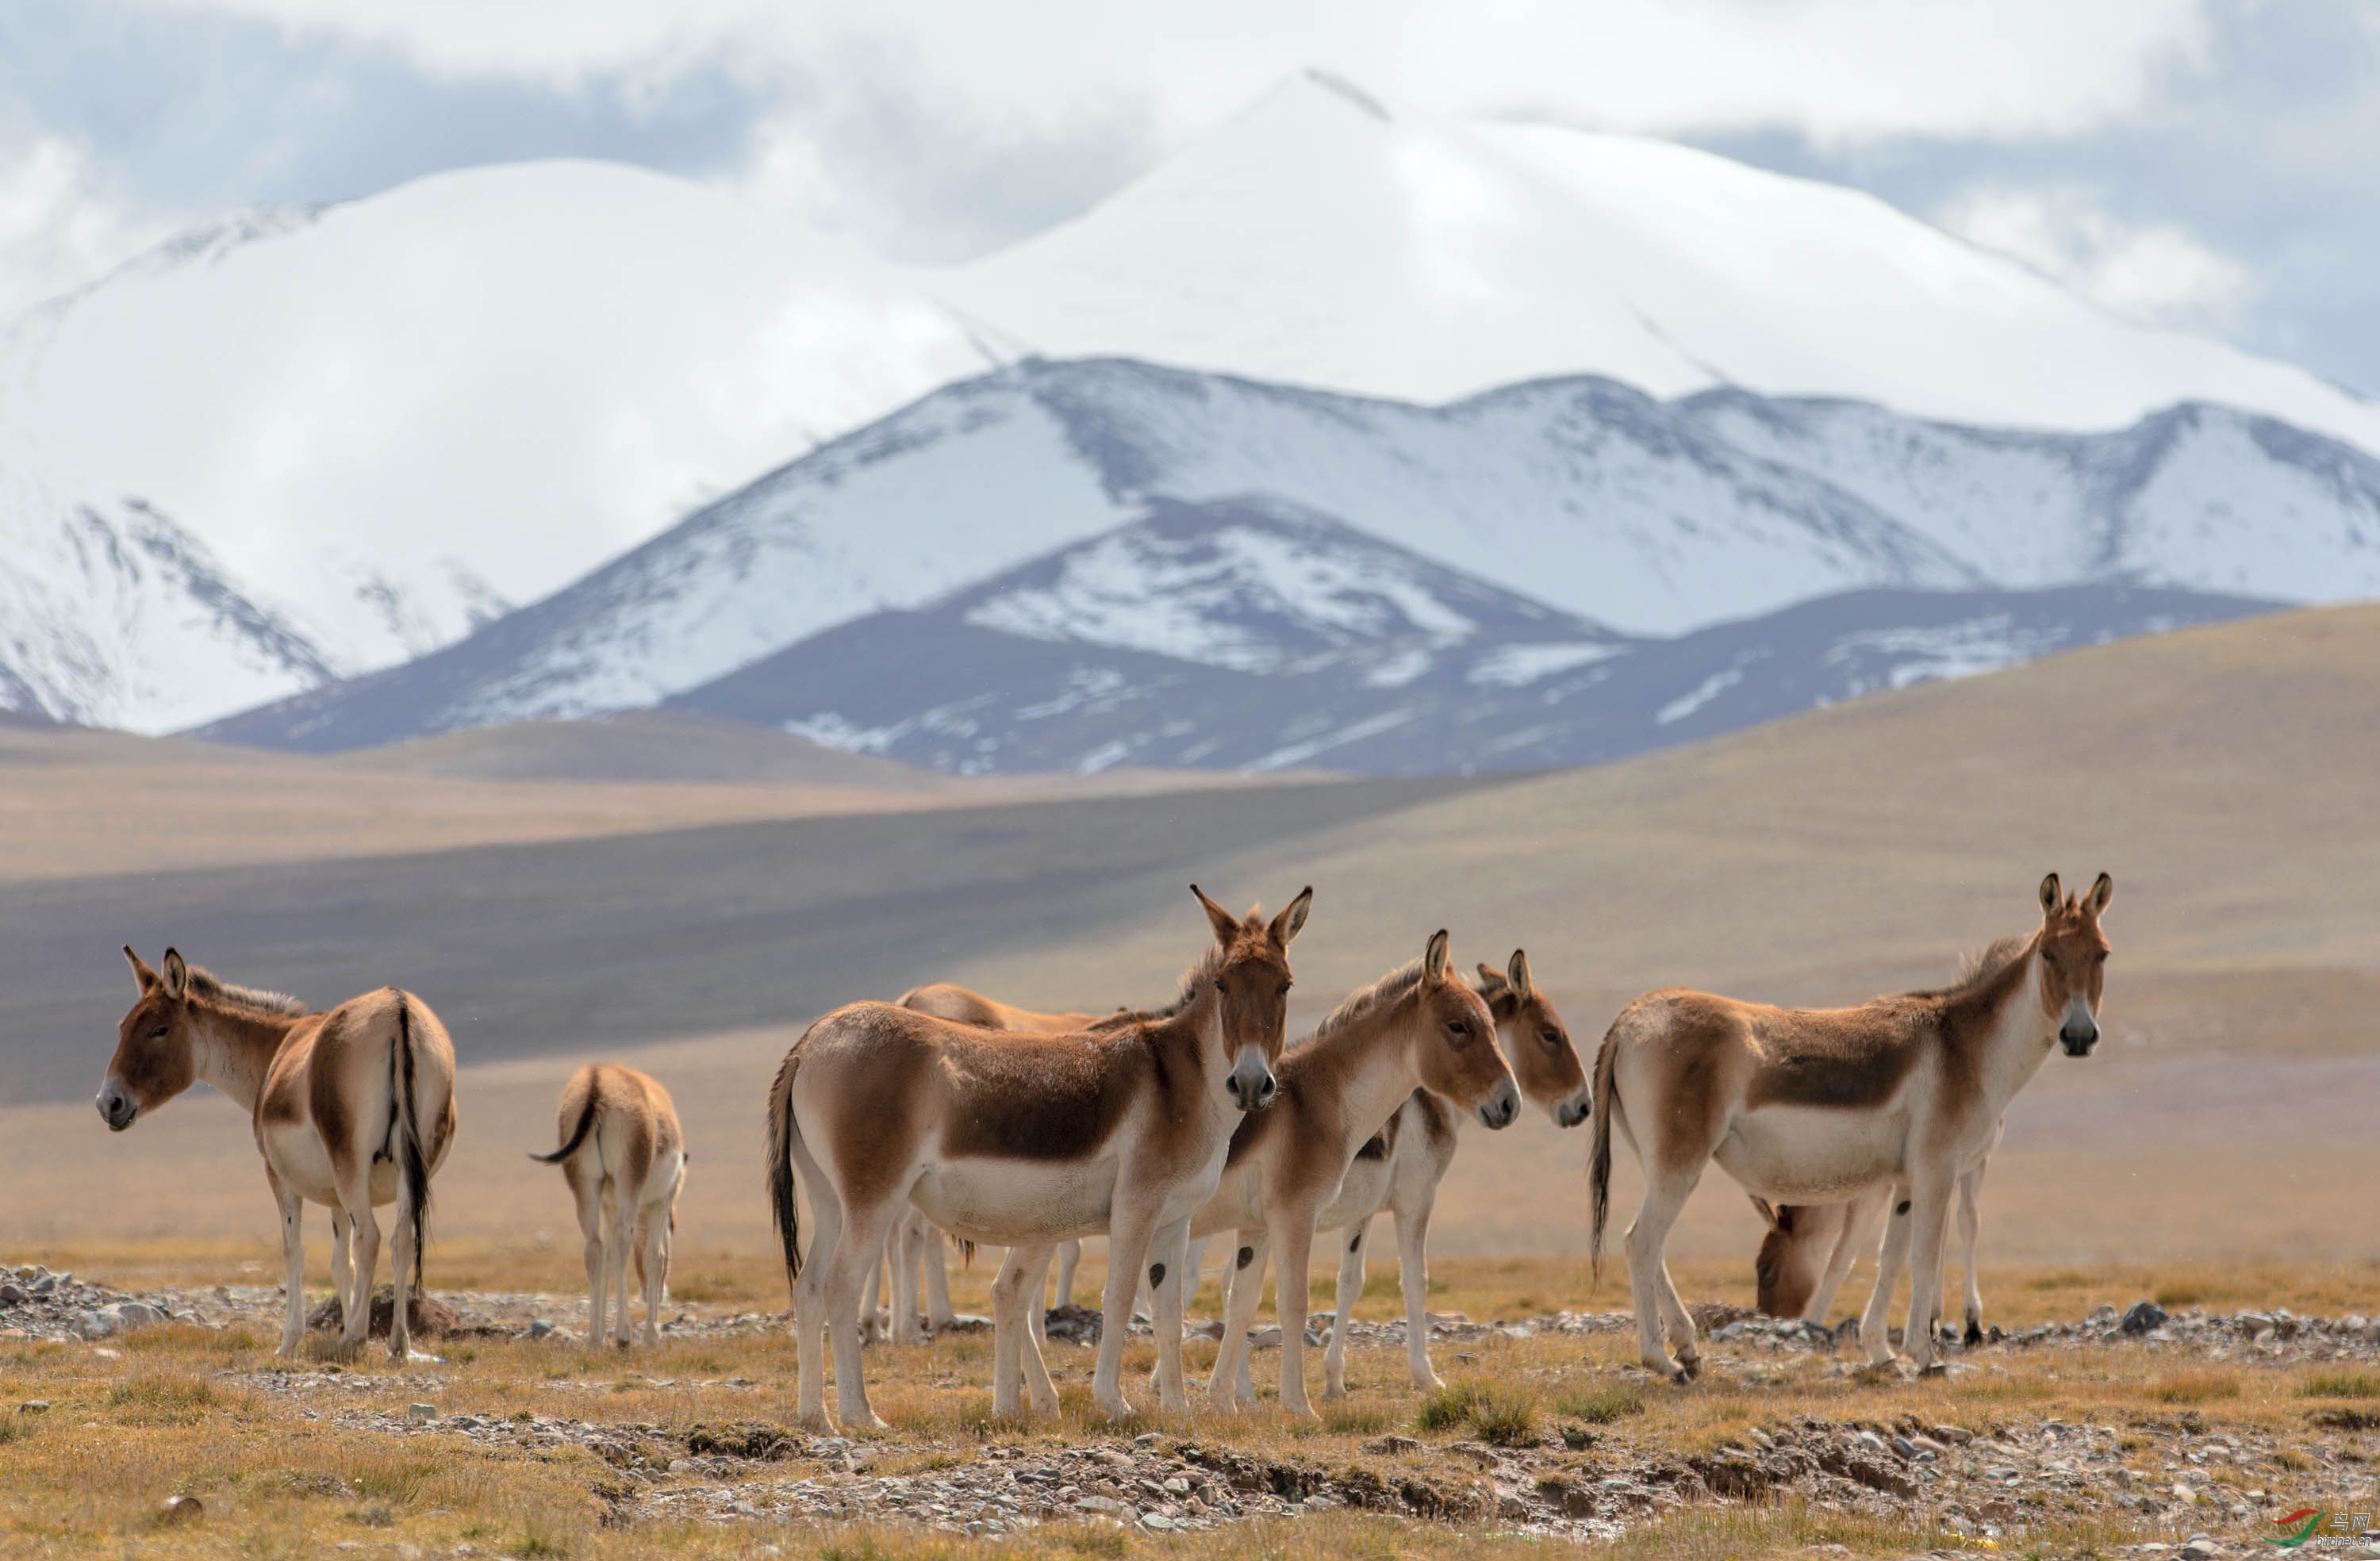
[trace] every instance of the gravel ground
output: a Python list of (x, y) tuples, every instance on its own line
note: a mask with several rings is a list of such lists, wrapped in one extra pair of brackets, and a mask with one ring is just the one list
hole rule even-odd
[[(433, 1435), (527, 1451), (583, 1447), (608, 1467), (597, 1490), (623, 1519), (905, 1521), (967, 1534), (1001, 1535), (1052, 1521), (1111, 1523), (1163, 1532), (1349, 1507), (1566, 1539), (1602, 1539), (1684, 1503), (1800, 1498), (1820, 1508), (1915, 1521), (1936, 1518), (1952, 1531), (1988, 1540), (2047, 1520), (2117, 1508), (2182, 1530), (2196, 1520), (2236, 1535), (2309, 1482), (2361, 1484), (2379, 1452), (2380, 1410), (2311, 1406), (2301, 1427), (2212, 1429), (2197, 1410), (2110, 1412), (2107, 1424), (2007, 1414), (1985, 1434), (1915, 1421), (1840, 1423), (1794, 1415), (1751, 1429), (1732, 1445), (1689, 1456), (1638, 1442), (1627, 1427), (1557, 1421), (1528, 1446), (1384, 1435), (1363, 1445), (1364, 1460), (1255, 1457), (1206, 1439), (1158, 1434), (1062, 1448), (1000, 1440), (939, 1446), (799, 1435), (760, 1419), (776, 1408), (744, 1376), (684, 1384), (753, 1395), (751, 1418), (686, 1429), (548, 1416), (444, 1414), (434, 1401), (448, 1384), (433, 1371), (408, 1373), (405, 1390), (430, 1399), (397, 1410), (359, 1400), (387, 1393), (389, 1378), (329, 1367), (225, 1373), (244, 1386), (287, 1400), (294, 1415), (397, 1437)], [(1949, 1349), (1949, 1378), (2007, 1373), (2014, 1360), (2046, 1351), (2134, 1351), (2175, 1361), (2273, 1368), (2324, 1362), (2380, 1363), (2380, 1330), (2364, 1317), (2296, 1317), (2285, 1311), (2167, 1313), (2146, 1302)], [(85, 1342), (163, 1322), (277, 1328), (283, 1307), (277, 1286), (123, 1293), (28, 1266), (0, 1269), (0, 1337)], [(1848, 1340), (1817, 1327), (1705, 1308), (1706, 1375), (1758, 1384), (1816, 1354), (1840, 1374), (1869, 1371)], [(575, 1303), (555, 1296), (443, 1294), (464, 1336), (568, 1338)], [(1514, 1322), (1434, 1315), (1430, 1331), (1456, 1365), (1467, 1341), (1628, 1332), (1628, 1314), (1559, 1313)], [(784, 1314), (701, 1314), (687, 1307), (663, 1325), (674, 1337), (724, 1337), (785, 1326)], [(1402, 1349), (1403, 1323), (1355, 1324), (1355, 1349)], [(2325, 1530), (2316, 1554), (2380, 1554), (2347, 1530)], [(2237, 1552), (2238, 1538), (2168, 1547), (2182, 1561)], [(1084, 1341), (1080, 1318), (1052, 1337)]]

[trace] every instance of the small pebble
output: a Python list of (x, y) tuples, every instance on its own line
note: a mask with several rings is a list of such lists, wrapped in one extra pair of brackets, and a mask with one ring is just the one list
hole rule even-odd
[(203, 1517), (204, 1507), (199, 1499), (186, 1494), (176, 1494), (164, 1502), (159, 1518), (162, 1522), (178, 1524), (194, 1521)]
[(418, 1422), (436, 1420), (438, 1413), (435, 1404), (416, 1402), (409, 1405), (407, 1411), (408, 1419)]

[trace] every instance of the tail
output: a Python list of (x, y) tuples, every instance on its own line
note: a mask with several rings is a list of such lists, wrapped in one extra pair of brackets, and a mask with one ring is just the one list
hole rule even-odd
[(592, 1129), (598, 1111), (598, 1092), (591, 1084), (577, 1121), (566, 1142), (552, 1154), (541, 1155), (531, 1152), (528, 1156), (532, 1160), (547, 1164), (557, 1164), (568, 1158), (579, 1149)]
[(392, 1105), (392, 1135), (396, 1141), (400, 1192), (398, 1217), (409, 1219), (412, 1225), (414, 1268), (411, 1284), (416, 1293), (421, 1290), (431, 1179), (423, 1147), (416, 1093), (416, 1063), (407, 994), (399, 989), (397, 998), (397, 1034), (395, 1058), (397, 1086)]
[(961, 1253), (963, 1269), (971, 1269), (977, 1254), (977, 1243), (970, 1239), (953, 1237)]
[(1594, 1063), (1589, 1173), (1591, 1205), (1591, 1275), (1593, 1282), (1599, 1285), (1603, 1243), (1609, 1216), (1612, 1119), (1616, 1107), (1615, 1073), (1619, 1030), (1625, 1014), (1608, 1030)]
[(798, 1204), (791, 1153), (797, 1130), (794, 1120), (791, 1094), (798, 1063), (799, 1042), (785, 1056), (772, 1083), (766, 1107), (767, 1152), (768, 1156), (767, 1182), (772, 1214), (779, 1232), (789, 1288), (798, 1278), (802, 1265), (798, 1235)]

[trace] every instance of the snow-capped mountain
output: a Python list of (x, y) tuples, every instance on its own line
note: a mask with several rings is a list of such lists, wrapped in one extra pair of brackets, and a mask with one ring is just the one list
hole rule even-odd
[[(313, 210), (244, 213), (186, 235), (0, 330), (0, 480), (12, 525), (46, 532), (137, 502), (203, 543), (222, 577), (288, 625), (338, 674), (389, 665), (455, 640), (517, 602), (540, 597), (796, 451), (867, 421), (997, 358), (984, 335), (868, 260), (721, 191), (622, 165), (545, 162), (435, 175), (365, 200)], [(152, 730), (244, 707), (320, 681), (295, 663), (246, 660), (237, 633), (218, 643), (194, 606), (127, 626), (138, 664), (239, 661), (246, 670), (174, 695), (127, 665), (115, 684), (99, 668), (55, 714)], [(11, 623), (11, 633), (71, 638), (73, 622)], [(70, 575), (42, 583), (64, 601), (77, 589)]]
[[(1146, 765), (1266, 770), (1309, 765), (1382, 775), (1590, 764), (1706, 737), (1879, 690), (1987, 671), (2080, 646), (2270, 610), (2269, 602), (2101, 584), (2031, 592), (1871, 590), (1838, 596), (1664, 641), (1621, 638), (1306, 512), (1225, 502), (1153, 504), (1148, 518), (1041, 559), (920, 611), (881, 612), (839, 626), (670, 701), (675, 707), (780, 728), (832, 744), (958, 773)], [(1362, 582), (1307, 593), (1303, 581)], [(1116, 609), (1147, 601), (1156, 621)]]
[[(436, 654), (375, 677), (313, 692), (209, 729), (228, 739), (322, 749), (359, 746), (460, 726), (648, 707), (872, 611), (917, 609), (1139, 518), (1148, 502), (1257, 495), (1316, 511), (1444, 568), (1624, 635), (1671, 635), (1830, 594), (1876, 586), (1959, 589), (2118, 581), (2299, 601), (2380, 595), (2380, 459), (2226, 408), (2180, 407), (2109, 435), (2017, 434), (1918, 422), (1868, 406), (1769, 401), (1735, 392), (1665, 403), (1600, 379), (1536, 381), (1436, 409), (1117, 362), (1025, 363), (955, 385), (785, 466), (559, 592)], [(1010, 606), (995, 628), (1028, 622), (1084, 621), (1098, 587), (1097, 553)]]
[(1418, 402), (1440, 403), (1532, 378), (1596, 372), (1668, 397), (1713, 387), (1869, 400), (1915, 417), (2028, 428), (2112, 430), (2176, 402), (2200, 400), (2250, 408), (2380, 454), (2380, 406), (2292, 368), (2206, 340), (2119, 320), (2022, 263), (1959, 240), (1864, 193), (1763, 171), (1667, 141), (1538, 125), (1452, 122), (1388, 103), (1337, 78), (1312, 72), (1290, 79), (1082, 215), (937, 280), (939, 294), (1052, 357), (1118, 356)]

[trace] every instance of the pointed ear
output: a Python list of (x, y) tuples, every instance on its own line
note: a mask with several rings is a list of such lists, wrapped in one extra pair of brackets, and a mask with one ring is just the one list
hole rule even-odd
[(2110, 875), (2103, 871), (2097, 877), (2084, 902), (2084, 909), (2089, 916), (2095, 920), (2104, 910), (2112, 897), (2112, 880)]
[(2054, 916), (2058, 910), (2061, 901), (2061, 888), (2058, 876), (2053, 871), (2042, 880), (2039, 891), (2039, 899), (2045, 916)]
[(162, 986), (166, 996), (178, 1001), (187, 996), (188, 973), (187, 963), (176, 949), (169, 947), (162, 960)]
[(1508, 967), (1508, 973), (1515, 996), (1523, 1001), (1527, 1001), (1534, 992), (1529, 963), (1524, 950), (1514, 950)]
[(1313, 893), (1312, 886), (1307, 886), (1274, 919), (1269, 927), (1269, 935), (1275, 945), (1285, 948), (1303, 927), (1309, 913)]
[(1426, 948), (1424, 959), (1424, 977), (1431, 986), (1442, 985), (1451, 978), (1449, 932), (1442, 928), (1432, 935)]
[(123, 952), (130, 964), (140, 992), (144, 997), (159, 984), (159, 978), (155, 971), (146, 964), (128, 944), (123, 947)]
[(1477, 989), (1483, 997), (1492, 999), (1505, 991), (1508, 984), (1503, 974), (1483, 962), (1475, 965), (1478, 976)]
[(1194, 883), (1189, 888), (1206, 913), (1219, 943), (1229, 949), (1240, 930), (1240, 922), (1228, 912), (1210, 899)]
[(1751, 1203), (1766, 1227), (1772, 1230), (1781, 1230), (1778, 1211), (1769, 1202), (1755, 1195), (1748, 1195)]

